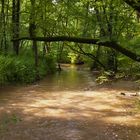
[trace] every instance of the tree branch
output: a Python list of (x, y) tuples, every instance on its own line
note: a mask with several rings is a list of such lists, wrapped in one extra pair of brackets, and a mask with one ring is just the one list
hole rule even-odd
[(136, 61), (140, 62), (140, 55), (137, 54), (125, 48), (113, 41), (102, 41), (98, 39), (86, 38), (77, 37), (61, 36), (56, 36), (52, 37), (33, 37), (35, 38), (27, 37), (20, 37), (22, 38), (12, 40), (12, 41), (17, 40), (33, 40), (37, 41), (52, 42), (60, 42), (58, 41), (72, 42), (86, 44), (92, 44), (99, 45), (103, 47), (107, 47), (115, 50), (134, 60), (135, 61)]
[(70, 49), (79, 54), (84, 55), (90, 58), (95, 61), (103, 68), (105, 69), (103, 70), (107, 70), (106, 66), (101, 63), (97, 58), (97, 57), (90, 53), (88, 53), (84, 52), (82, 48), (78, 46), (78, 49), (79, 47), (80, 51), (77, 50), (70, 46), (71, 45), (66, 44)]

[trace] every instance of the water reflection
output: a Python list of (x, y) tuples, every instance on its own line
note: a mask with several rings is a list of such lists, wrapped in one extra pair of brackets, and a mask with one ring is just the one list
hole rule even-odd
[(76, 90), (83, 90), (91, 85), (95, 85), (95, 78), (90, 72), (88, 69), (82, 66), (69, 65), (68, 64), (66, 68), (66, 66), (62, 66), (62, 70), (63, 69), (61, 72), (57, 72), (56, 74), (48, 76), (42, 81), (38, 84), (42, 86), (39, 88), (42, 88), (48, 91), (52, 91), (53, 90), (57, 91), (69, 90), (67, 91)]

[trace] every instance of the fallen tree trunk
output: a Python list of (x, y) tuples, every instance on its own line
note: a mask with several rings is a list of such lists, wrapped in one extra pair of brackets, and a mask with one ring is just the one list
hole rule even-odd
[(111, 48), (119, 52), (132, 59), (135, 61), (136, 61), (140, 62), (140, 55), (137, 54), (123, 47), (115, 42), (111, 41), (103, 41), (103, 42), (98, 39), (86, 38), (75, 37), (63, 36), (56, 36), (54, 37), (33, 37), (35, 38), (27, 37), (22, 37), (18, 39), (15, 39), (12, 41), (16, 40), (20, 41), (21, 40), (33, 40), (37, 41), (52, 42), (64, 41), (69, 42), (81, 43), (86, 44), (92, 44), (99, 45), (103, 47), (106, 47)]

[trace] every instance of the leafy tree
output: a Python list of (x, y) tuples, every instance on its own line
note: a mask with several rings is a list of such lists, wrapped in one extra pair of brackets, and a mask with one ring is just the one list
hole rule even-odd
[(36, 80), (40, 78), (40, 71), (39, 69), (41, 64), (46, 58), (47, 55), (58, 62), (68, 62), (71, 60), (66, 56), (71, 56), (76, 62), (85, 60), (85, 63), (87, 58), (91, 58), (90, 63), (92, 63), (92, 68), (96, 68), (100, 69), (101, 67), (107, 70), (115, 71), (119, 70), (121, 66), (123, 61), (127, 64), (128, 59), (126, 58), (128, 57), (135, 61), (140, 62), (140, 57), (139, 53), (140, 51), (138, 45), (140, 41), (139, 36), (139, 32), (140, 26), (139, 22), (140, 2), (133, 0), (103, 0), (99, 1), (95, 0), (72, 0), (74, 1), (66, 0), (11, 0), (0, 0), (0, 9), (1, 13), (0, 20), (1, 24), (0, 35), (0, 51), (3, 58), (3, 53), (7, 58), (10, 56), (17, 55), (17, 61), (19, 60), (20, 55), (27, 54), (24, 52), (32, 52), (29, 56), (34, 58), (34, 68)]

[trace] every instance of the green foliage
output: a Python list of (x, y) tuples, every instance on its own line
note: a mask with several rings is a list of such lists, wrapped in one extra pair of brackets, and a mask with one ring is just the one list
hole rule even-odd
[[(20, 17), (19, 28), (15, 30), (20, 37), (25, 36), (29, 36), (30, 29), (29, 26), (33, 21), (36, 26), (34, 30), (34, 36), (40, 37), (53, 36), (73, 36), (77, 37), (98, 38), (100, 43), (103, 43), (111, 40), (130, 50), (140, 53), (139, 45), (140, 43), (140, 28), (139, 17), (133, 9), (128, 6), (121, 0), (107, 0), (103, 1), (79, 0), (81, 1), (73, 0), (72, 1), (66, 0), (51, 0), (53, 1), (46, 0), (38, 1), (40, 0), (33, 1), (29, 1), (25, 0), (20, 3), (21, 10), (18, 12)], [(13, 52), (13, 48), (11, 40), (14, 35), (12, 28), (17, 26), (18, 24), (14, 24), (12, 18), (8, 15), (15, 17), (12, 12), (14, 9), (12, 2), (4, 1), (4, 5), (1, 4), (0, 11), (1, 9), (1, 18), (0, 41), (0, 50), (3, 54), (9, 54), (6, 57), (3, 55), (0, 56), (0, 84), (15, 82), (30, 83), (35, 81), (36, 70), (34, 62), (34, 55), (29, 51), (23, 53), (21, 49), (28, 49), (32, 47), (32, 41), (21, 41), (20, 52), (20, 56), (18, 57), (9, 55)], [(108, 49), (101, 47), (99, 50), (95, 48), (99, 45), (82, 45), (78, 46), (77, 44), (73, 43), (68, 44), (76, 51), (73, 51), (67, 47), (66, 48), (65, 42), (59, 43), (53, 42), (55, 43), (47, 43), (49, 55), (42, 57), (44, 56), (39, 55), (39, 66), (37, 69), (41, 78), (47, 74), (55, 71), (55, 61), (62, 63), (76, 63), (78, 60), (78, 55), (84, 52), (81, 51), (81, 48), (85, 53), (90, 53), (96, 57), (89, 57), (89, 55), (84, 55), (87, 57), (80, 56), (79, 60), (81, 60), (92, 66), (95, 59), (98, 60), (109, 69), (115, 68), (117, 67), (120, 72), (125, 70), (129, 74), (137, 73), (139, 70), (139, 66), (135, 63), (126, 57), (119, 54), (113, 53)], [(107, 81), (108, 75), (104, 73), (97, 81)], [(42, 48), (42, 43), (37, 42), (38, 48)], [(100, 68), (100, 64), (96, 64), (96, 68)], [(82, 52), (78, 54), (77, 50)], [(115, 63), (116, 59), (119, 62)], [(120, 74), (118, 77), (122, 77)], [(34, 1), (34, 5), (32, 4)]]
[(71, 52), (68, 54), (68, 58), (69, 57), (72, 64), (76, 63), (77, 57), (78, 55), (73, 52)]
[(96, 79), (96, 81), (98, 84), (102, 84), (110, 81), (110, 77), (113, 75), (112, 71), (103, 71), (100, 76), (99, 75)]
[(61, 63), (71, 63), (71, 62), (70, 58), (68, 54), (69, 50), (67, 49), (68, 50), (64, 49), (62, 53), (60, 55), (58, 59), (59, 59), (58, 62)]
[(121, 73), (117, 73), (116, 72), (115, 79), (121, 79), (126, 77), (126, 73), (124, 72), (119, 72)]
[[(127, 47), (127, 46), (130, 46), (132, 50), (134, 50), (137, 51), (138, 54), (140, 52), (139, 47), (140, 46), (140, 37), (134, 37), (134, 38), (128, 41), (125, 43), (125, 46)], [(130, 48), (129, 48), (130, 49)]]
[(137, 99), (135, 102), (136, 111), (139, 112), (140, 112), (140, 99)]
[[(14, 56), (7, 56), (1, 55), (0, 58), (0, 84), (11, 83), (18, 83), (16, 82), (25, 83), (31, 83), (35, 81), (36, 74), (34, 60), (32, 56), (28, 55), (23, 55), (18, 57)], [(39, 58), (40, 62), (38, 69), (40, 78), (41, 78), (46, 75), (46, 74), (51, 73), (55, 71), (55, 62), (54, 62), (52, 57), (50, 56), (46, 56), (45, 58), (41, 57)]]
[(2, 133), (8, 131), (8, 128), (10, 124), (16, 125), (16, 124), (21, 122), (22, 120), (18, 115), (14, 114), (13, 114), (9, 116), (9, 114), (8, 114), (4, 115), (4, 116), (0, 121), (0, 133)]
[(46, 56), (40, 58), (40, 66), (38, 68), (40, 77), (43, 78), (45, 75), (53, 73), (56, 71), (56, 61), (53, 56), (54, 55), (48, 54), (46, 54)]
[(96, 79), (96, 81), (98, 84), (102, 84), (109, 81), (110, 80), (106, 77), (108, 76), (102, 75), (100, 76)]
[(128, 58), (124, 56), (120, 55), (118, 58), (118, 64), (119, 70), (117, 74), (116, 75), (117, 80), (118, 79), (128, 77), (132, 77), (132, 79), (139, 79), (140, 77), (139, 71), (140, 69), (140, 64), (137, 62), (135, 62)]

